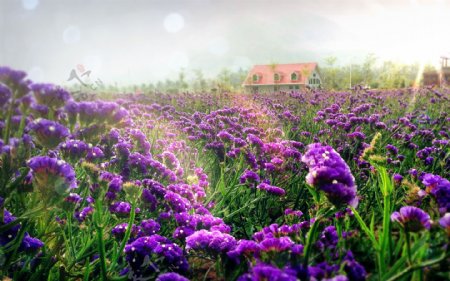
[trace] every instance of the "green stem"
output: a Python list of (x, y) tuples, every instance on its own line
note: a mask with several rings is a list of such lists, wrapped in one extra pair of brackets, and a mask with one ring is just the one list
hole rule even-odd
[(118, 251), (114, 257), (110, 268), (113, 269), (114, 269), (115, 266), (119, 257), (123, 251), (127, 242), (128, 241), (130, 237), (133, 224), (135, 217), (136, 204), (134, 202), (131, 207), (130, 216), (126, 232), (125, 231), (125, 235), (122, 241), (118, 250)]
[(23, 131), (25, 126), (25, 121), (27, 116), (27, 112), (25, 109), (22, 113), (21, 119), (19, 127), (19, 129), (16, 133), (17, 138), (18, 137), (21, 137), (23, 135)]
[(75, 259), (76, 258), (75, 249), (73, 238), (72, 227), (72, 217), (70, 212), (67, 212), (68, 231), (69, 233), (69, 243), (71, 256)]
[(409, 273), (421, 268), (428, 267), (441, 262), (442, 261), (447, 258), (447, 255), (444, 253), (441, 257), (431, 260), (424, 262), (414, 266), (409, 266), (405, 269), (387, 280), (388, 281), (394, 281), (399, 279), (403, 277)]
[(96, 206), (94, 222), (97, 232), (98, 247), (100, 258), (99, 256), (100, 263), (102, 280), (104, 281), (108, 280), (107, 279), (106, 260), (105, 247), (103, 236), (103, 219), (102, 215), (103, 211), (102, 206), (103, 201), (99, 199), (98, 197), (95, 204)]
[(312, 249), (312, 243), (314, 242), (314, 238), (316, 233), (320, 218), (316, 218), (309, 232), (308, 231), (308, 235), (306, 243), (305, 254), (304, 265), (305, 267), (308, 266), (309, 259)]
[(107, 276), (105, 251), (105, 247), (103, 239), (103, 227), (98, 226), (97, 229), (97, 235), (99, 246), (100, 261), (101, 271), (102, 280), (105, 281), (107, 280)]
[(358, 222), (359, 223), (361, 228), (366, 234), (369, 238), (373, 244), (373, 247), (377, 250), (379, 249), (379, 245), (374, 235), (364, 222), (359, 214), (354, 207), (350, 206), (349, 206)]
[(6, 144), (10, 141), (9, 140), (11, 125), (11, 120), (14, 109), (15, 99), (15, 94), (17, 93), (14, 93), (12, 98), (10, 106), (8, 110), (6, 121), (6, 125), (4, 133), (4, 137), (3, 139), (5, 144)]
[(49, 106), (48, 117), (49, 120), (53, 120), (54, 118), (54, 112), (55, 114), (54, 110), (50, 107)]
[(406, 246), (408, 261), (409, 266), (412, 266), (412, 258), (411, 251), (410, 236), (409, 232), (405, 229), (405, 234)]

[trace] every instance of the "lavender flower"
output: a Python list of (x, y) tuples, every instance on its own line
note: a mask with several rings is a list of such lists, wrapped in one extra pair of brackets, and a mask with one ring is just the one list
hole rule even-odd
[[(121, 223), (112, 228), (111, 233), (112, 235), (118, 239), (123, 239), (124, 236), (128, 226), (128, 223)], [(135, 237), (139, 234), (141, 230), (140, 227), (137, 226), (133, 224), (131, 228), (131, 237)]]
[(260, 182), (260, 178), (258, 174), (250, 170), (246, 170), (242, 175), (240, 178), (240, 182), (241, 184), (248, 183), (258, 183)]
[(183, 276), (173, 272), (168, 273), (160, 274), (156, 279), (156, 281), (189, 281), (189, 279), (188, 279)]
[(282, 281), (296, 281), (297, 279), (295, 271), (291, 270), (284, 271), (274, 266), (268, 264), (260, 263), (252, 267), (252, 268), (250, 273), (244, 275), (238, 278), (238, 281), (248, 281), (261, 280)]
[(50, 84), (32, 84), (31, 88), (38, 103), (45, 105), (51, 108), (56, 109), (64, 105), (71, 97), (69, 93), (61, 87)]
[(286, 251), (290, 249), (294, 246), (294, 242), (288, 237), (282, 237), (278, 238), (267, 238), (262, 241), (259, 243), (261, 251), (266, 252), (279, 252)]
[(333, 249), (337, 246), (339, 238), (335, 227), (333, 226), (327, 226), (323, 231), (320, 236), (318, 241), (317, 242), (317, 247), (322, 250), (327, 249)]
[(60, 143), (65, 140), (69, 133), (68, 129), (62, 125), (56, 122), (44, 119), (38, 119), (30, 124), (30, 128), (33, 132), (37, 142), (43, 146), (51, 149), (56, 147)]
[(28, 167), (30, 167), (32, 176), (33, 184), (44, 194), (55, 192), (59, 194), (65, 194), (71, 189), (76, 188), (77, 186), (74, 169), (70, 165), (62, 160), (45, 156), (38, 156), (30, 159), (28, 162)]
[(236, 241), (234, 237), (228, 234), (217, 231), (209, 231), (202, 229), (194, 233), (186, 238), (186, 250), (203, 250), (214, 253), (224, 253), (229, 251), (235, 247)]
[[(183, 254), (183, 250), (177, 245), (173, 243), (168, 239), (162, 236), (154, 234), (156, 235), (140, 237), (131, 243), (126, 245), (125, 248), (126, 259), (135, 273), (142, 273), (142, 275), (152, 273), (158, 270), (157, 265), (168, 267), (170, 267), (175, 271), (181, 273), (186, 272), (188, 268), (188, 263)], [(154, 262), (151, 262), (150, 257), (155, 257)]]
[(344, 259), (344, 263), (345, 263), (344, 269), (346, 273), (349, 280), (352, 281), (362, 281), (366, 280), (367, 273), (364, 267), (355, 260), (351, 251), (348, 251)]
[(261, 183), (256, 187), (259, 189), (264, 190), (271, 194), (279, 196), (282, 196), (286, 194), (285, 190), (276, 186), (271, 185), (264, 182), (262, 183)]
[(229, 257), (237, 261), (240, 256), (249, 256), (254, 255), (252, 254), (258, 255), (260, 251), (260, 247), (259, 244), (254, 241), (250, 240), (239, 240), (237, 243), (235, 248), (227, 253), (228, 257)]
[(74, 213), (74, 217), (80, 222), (82, 222), (90, 215), (94, 212), (94, 208), (92, 206), (88, 206), (79, 211), (78, 211)]
[(145, 220), (141, 221), (140, 227), (141, 227), (143, 233), (144, 233), (147, 235), (152, 235), (157, 233), (160, 229), (160, 224), (155, 221), (151, 219), (147, 219), (149, 220)]
[(399, 212), (394, 212), (391, 216), (391, 220), (400, 224), (407, 231), (414, 232), (418, 232), (424, 229), (430, 229), (431, 222), (430, 220), (430, 216), (425, 212), (419, 208), (411, 206), (401, 207)]
[(354, 179), (349, 167), (336, 151), (331, 146), (324, 146), (319, 143), (308, 145), (306, 154), (303, 155), (302, 160), (309, 168), (309, 172), (306, 178), (307, 183), (324, 192), (332, 203), (339, 206), (347, 204), (356, 207), (358, 204), (358, 199), (356, 195), (356, 187)]
[(449, 236), (450, 236), (450, 213), (446, 213), (439, 221), (440, 226), (444, 228)]
[(84, 142), (80, 140), (67, 140), (59, 145), (60, 150), (64, 156), (73, 160), (77, 160), (81, 158), (85, 157), (89, 147), (89, 145)]
[(19, 250), (25, 251), (28, 252), (34, 252), (44, 246), (44, 244), (41, 240), (32, 237), (26, 232), (22, 241), (20, 245)]
[[(131, 204), (127, 202), (114, 202), (109, 208), (110, 212), (113, 213), (117, 214), (118, 216), (125, 217), (129, 216), (131, 209)], [(140, 211), (139, 207), (135, 209), (136, 213), (139, 213)]]
[(0, 83), (0, 108), (8, 102), (12, 95), (11, 90), (7, 87), (4, 84)]
[(435, 199), (438, 204), (440, 212), (443, 213), (450, 212), (450, 181), (437, 175), (429, 174), (425, 174), (422, 178), (422, 182), (426, 187), (427, 192), (431, 194)]

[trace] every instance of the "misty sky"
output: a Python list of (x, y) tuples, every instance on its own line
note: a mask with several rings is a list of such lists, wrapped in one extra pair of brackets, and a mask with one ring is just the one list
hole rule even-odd
[(160, 79), (175, 78), (178, 69), (201, 69), (207, 77), (217, 74), (219, 70), (226, 67), (232, 70), (247, 68), (253, 64), (262, 64), (317, 61), (321, 63), (329, 55), (338, 57), (338, 63), (360, 62), (367, 53), (375, 53), (380, 60), (388, 59), (405, 62), (417, 62), (438, 63), (441, 55), (450, 54), (450, 0), (384, 0), (380, 1), (364, 0), (287, 0), (269, 1), (248, 0), (146, 1), (92, 0), (88, 1), (38, 0), (0, 0), (0, 65), (6, 65), (29, 72), (33, 80), (65, 84), (71, 70), (80, 64), (92, 71), (91, 77), (100, 79), (106, 83), (126, 84), (155, 82)]

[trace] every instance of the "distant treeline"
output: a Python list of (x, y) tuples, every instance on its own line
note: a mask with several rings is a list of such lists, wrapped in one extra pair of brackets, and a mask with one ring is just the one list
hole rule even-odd
[[(379, 62), (375, 55), (370, 54), (360, 63), (354, 63), (341, 65), (336, 57), (327, 57), (322, 64), (318, 64), (323, 83), (322, 88), (329, 90), (344, 90), (357, 85), (373, 88), (387, 89), (394, 88), (403, 88), (413, 86), (418, 76), (420, 84), (422, 78), (422, 74), (418, 74), (421, 66), (417, 63), (413, 64), (402, 64), (389, 61)], [(195, 70), (191, 71), (181, 70), (178, 74), (171, 78), (153, 83), (145, 83), (137, 85), (122, 87), (114, 85), (103, 85), (95, 90), (77, 85), (69, 89), (75, 92), (84, 92), (105, 95), (119, 93), (157, 93), (208, 92), (239, 92), (243, 90), (241, 85), (246, 77), (249, 69), (240, 69), (236, 71), (232, 71), (228, 69), (223, 69), (215, 78), (206, 78), (204, 74), (201, 70)], [(431, 70), (433, 67), (425, 65), (424, 70)]]

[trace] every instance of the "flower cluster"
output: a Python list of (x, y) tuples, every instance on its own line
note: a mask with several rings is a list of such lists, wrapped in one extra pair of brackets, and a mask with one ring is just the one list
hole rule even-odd
[(307, 146), (307, 152), (303, 155), (302, 160), (309, 168), (309, 172), (306, 178), (307, 183), (316, 188), (324, 192), (329, 200), (336, 205), (349, 205), (355, 207), (358, 205), (358, 199), (356, 193), (356, 189), (355, 180), (348, 166), (338, 153), (331, 146), (324, 146), (319, 143), (315, 143)]
[(32, 157), (28, 162), (28, 166), (31, 170), (32, 179), (35, 186), (44, 194), (56, 192), (58, 194), (66, 194), (69, 190), (77, 187), (76, 176), (72, 166), (62, 160), (45, 156)]
[(69, 130), (65, 127), (57, 122), (45, 119), (38, 119), (33, 122), (29, 126), (31, 131), (32, 131), (35, 138), (36, 142), (43, 146), (47, 148), (55, 148), (69, 136)]

